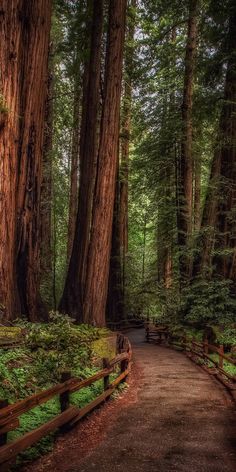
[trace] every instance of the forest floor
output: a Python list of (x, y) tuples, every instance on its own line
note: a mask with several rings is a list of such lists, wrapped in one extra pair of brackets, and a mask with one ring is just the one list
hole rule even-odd
[(130, 472), (233, 472), (236, 468), (236, 451), (235, 410), (229, 396), (217, 381), (193, 363), (181, 353), (161, 346), (148, 345), (144, 343), (144, 332), (136, 331), (129, 334), (134, 353), (134, 365), (130, 380), (130, 388), (117, 399), (108, 403), (92, 414), (76, 428), (58, 439), (53, 452), (21, 470), (29, 472), (78, 472), (107, 472), (124, 470)]

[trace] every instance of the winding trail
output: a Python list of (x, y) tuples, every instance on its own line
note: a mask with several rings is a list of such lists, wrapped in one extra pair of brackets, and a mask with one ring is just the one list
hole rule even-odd
[(235, 413), (223, 388), (211, 377), (182, 354), (164, 347), (144, 344), (144, 333), (139, 331), (129, 334), (134, 353), (134, 361), (138, 363), (142, 369), (142, 375), (136, 403), (122, 410), (115, 423), (99, 446), (81, 465), (78, 471), (83, 472), (109, 472), (113, 471), (142, 472), (232, 472), (236, 471), (236, 456)]
[[(119, 411), (107, 410), (111, 412), (105, 417), (109, 426), (92, 451), (81, 461), (79, 448), (61, 447), (53, 461), (31, 470), (81, 472), (217, 472), (236, 472), (236, 451), (235, 410), (224, 388), (212, 377), (179, 352), (159, 346), (144, 343), (144, 331), (137, 330), (128, 334), (133, 347), (135, 370), (139, 371), (138, 385), (134, 386), (136, 379), (131, 380), (131, 390), (137, 389), (135, 399), (127, 404), (124, 399), (118, 402)], [(78, 435), (76, 428), (72, 433), (71, 441), (76, 443)], [(109, 402), (103, 409), (117, 402)]]

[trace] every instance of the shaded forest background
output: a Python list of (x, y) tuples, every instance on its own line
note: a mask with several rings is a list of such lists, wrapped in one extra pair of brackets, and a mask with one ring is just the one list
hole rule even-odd
[(96, 0), (92, 1), (50, 0), (4, 0), (1, 13), (0, 80), (0, 222), (0, 286), (1, 322), (6, 323), (23, 316), (32, 321), (47, 321), (51, 310), (58, 310), (81, 322), (103, 327), (108, 319), (114, 321), (138, 315), (155, 316), (160, 320), (196, 322), (200, 324), (211, 322), (235, 322), (236, 263), (236, 4), (231, 0), (184, 0), (168, 2), (164, 0)]

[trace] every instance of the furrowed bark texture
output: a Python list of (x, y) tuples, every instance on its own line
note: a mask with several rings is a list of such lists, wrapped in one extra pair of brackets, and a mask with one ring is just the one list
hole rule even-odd
[(98, 136), (98, 121), (100, 94), (101, 51), (102, 47), (103, 15), (103, 0), (94, 0), (93, 5), (93, 17), (91, 33), (91, 44), (89, 64), (85, 68), (83, 91), (83, 97), (81, 127), (80, 140), (80, 173), (79, 200), (74, 241), (63, 294), (60, 304), (60, 310), (69, 314), (74, 317), (79, 321), (83, 321), (83, 305), (85, 280), (87, 269), (87, 258), (89, 242), (93, 203), (93, 197), (95, 182), (97, 162)]
[(131, 113), (133, 76), (134, 62), (133, 64), (134, 53), (134, 39), (136, 12), (136, 0), (131, 0), (127, 21), (126, 36), (127, 43), (126, 43), (123, 87), (121, 127), (121, 133), (119, 142), (118, 157), (118, 163), (117, 178), (112, 230), (112, 239), (109, 274), (108, 293), (106, 312), (107, 319), (117, 321), (124, 318), (125, 300), (125, 286), (126, 258), (128, 250), (128, 191), (129, 157), (130, 138), (131, 128)]
[(4, 307), (6, 319), (10, 319), (23, 314), (33, 321), (46, 316), (39, 294), (39, 279), (40, 265), (39, 261), (40, 247), (40, 201), (41, 173), (45, 106), (47, 86), (47, 68), (50, 26), (51, 6), (50, 0), (14, 0), (3, 0), (1, 4), (1, 31), (0, 62), (1, 72), (0, 83), (2, 104), (0, 126), (1, 182), (0, 217), (1, 221), (0, 234), (0, 301)]
[(104, 97), (101, 121), (99, 149), (98, 152), (98, 164), (94, 200), (93, 216), (91, 228), (91, 237), (88, 258), (88, 268), (86, 280), (84, 307), (84, 320), (88, 323), (93, 323), (100, 326), (105, 325), (105, 312), (107, 295), (109, 271), (109, 261), (111, 249), (112, 225), (114, 205), (117, 162), (117, 153), (119, 134), (119, 124), (122, 70), (124, 44), (125, 28), (126, 0), (110, 0), (109, 11), (109, 21), (105, 76)]
[(216, 266), (216, 274), (236, 281), (236, 260), (235, 256), (236, 240), (236, 217), (235, 213), (236, 191), (236, 58), (235, 54), (236, 44), (236, 8), (233, 2), (230, 11), (228, 43), (228, 52), (227, 50), (228, 62), (225, 83), (224, 98), (219, 125), (218, 138), (213, 159), (208, 191), (204, 208), (201, 232), (199, 239), (199, 254), (195, 261), (194, 270), (194, 276), (211, 272), (212, 257), (214, 248), (220, 251), (225, 250), (229, 254), (220, 254), (214, 258), (213, 262)]

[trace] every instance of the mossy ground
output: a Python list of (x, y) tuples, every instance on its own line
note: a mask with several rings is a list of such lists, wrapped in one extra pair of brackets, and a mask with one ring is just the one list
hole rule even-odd
[[(95, 328), (85, 325), (76, 326), (70, 322), (69, 318), (58, 315), (54, 315), (50, 324), (39, 324), (21, 323), (13, 328), (1, 328), (0, 337), (3, 332), (5, 337), (11, 338), (20, 337), (22, 328), (24, 333), (24, 342), (22, 346), (12, 349), (0, 349), (0, 398), (7, 399), (11, 403), (54, 385), (60, 381), (62, 371), (70, 370), (72, 376), (82, 379), (89, 377), (101, 368), (102, 362), (101, 357), (111, 358), (115, 356), (115, 343), (111, 336), (110, 330)], [(20, 427), (7, 435), (10, 442), (25, 433), (34, 429), (48, 421), (60, 412), (59, 398), (55, 397), (46, 403), (31, 410), (20, 417)], [(93, 385), (71, 395), (71, 404), (83, 407), (101, 393), (103, 389), (103, 381), (98, 381)], [(39, 455), (46, 452), (52, 448), (54, 435), (51, 434), (20, 455), (17, 460), (17, 465), (23, 461), (30, 461)]]

